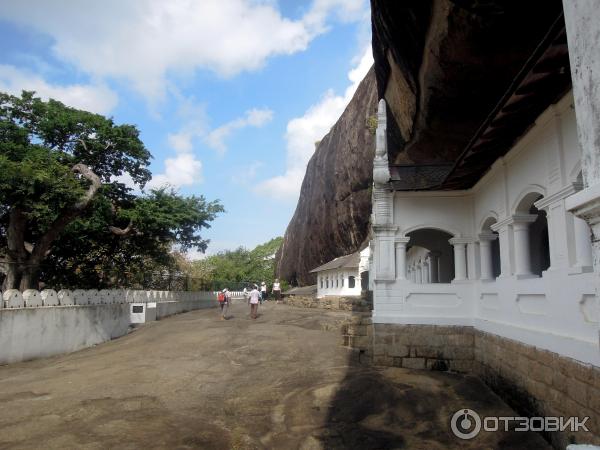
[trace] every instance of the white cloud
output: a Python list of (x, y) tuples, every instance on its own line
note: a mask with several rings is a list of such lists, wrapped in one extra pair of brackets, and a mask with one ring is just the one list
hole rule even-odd
[(52, 98), (72, 107), (100, 114), (106, 114), (115, 108), (118, 102), (118, 95), (102, 83), (94, 84), (75, 84), (63, 86), (49, 83), (37, 75), (10, 65), (0, 65), (0, 90), (15, 95), (20, 95), (22, 90), (36, 91), (37, 95), (44, 99)]
[(221, 153), (225, 152), (227, 148), (224, 141), (235, 131), (247, 127), (261, 127), (272, 120), (273, 115), (273, 111), (267, 108), (263, 109), (254, 109), (247, 111), (244, 116), (233, 120), (211, 131), (205, 138), (207, 145)]
[(165, 186), (170, 186), (177, 189), (183, 186), (189, 186), (202, 182), (202, 163), (191, 153), (185, 152), (179, 154), (173, 158), (167, 158), (165, 161), (165, 169), (164, 173), (154, 175), (150, 181), (146, 186), (146, 189), (158, 188)]
[(294, 201), (297, 199), (306, 169), (307, 164), (315, 150), (315, 143), (326, 134), (339, 118), (351, 99), (360, 83), (373, 63), (373, 59), (370, 44), (357, 60), (356, 65), (347, 75), (351, 83), (346, 89), (343, 96), (337, 96), (330, 90), (323, 95), (319, 102), (309, 108), (303, 116), (293, 119), (288, 122), (286, 133), (286, 170), (284, 174), (264, 181), (257, 186), (256, 191), (261, 194), (280, 200)]
[(105, 0), (101, 2), (83, 2), (79, 0), (66, 0), (50, 2), (35, 0), (4, 2), (0, 14), (0, 18), (31, 27), (52, 37), (54, 41), (52, 49), (56, 56), (94, 77), (109, 77), (125, 79), (132, 83), (136, 90), (150, 99), (162, 99), (166, 92), (166, 78), (169, 73), (190, 74), (200, 68), (209, 69), (223, 76), (230, 76), (262, 67), (268, 58), (278, 55), (286, 55), (305, 50), (313, 38), (327, 30), (327, 18), (333, 14), (340, 20), (357, 20), (366, 10), (366, 0), (315, 0), (301, 19), (293, 20), (283, 17), (272, 0), (141, 0), (137, 1)]

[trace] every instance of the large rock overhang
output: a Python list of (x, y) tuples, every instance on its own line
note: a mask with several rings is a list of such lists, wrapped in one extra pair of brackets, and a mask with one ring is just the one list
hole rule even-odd
[(388, 148), (393, 188), (397, 190), (450, 190), (471, 188), (498, 158), (507, 152), (518, 138), (532, 125), (536, 117), (570, 88), (570, 73), (561, 1), (557, 0), (503, 1), (464, 0), (396, 1), (372, 0), (373, 46), (379, 96), (385, 98), (388, 105)]

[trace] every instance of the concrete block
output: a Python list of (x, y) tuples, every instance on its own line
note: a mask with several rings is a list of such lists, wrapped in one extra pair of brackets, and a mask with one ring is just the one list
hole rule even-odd
[(43, 306), (43, 302), (39, 291), (34, 289), (28, 289), (23, 292), (23, 299), (25, 307), (39, 307)]
[(98, 290), (92, 289), (93, 290), (88, 290), (89, 304), (96, 305), (101, 304), (101, 298), (100, 293)]
[(77, 289), (73, 291), (73, 295), (74, 299), (76, 305), (86, 305), (90, 304), (90, 301), (89, 292), (86, 290)]
[(59, 304), (62, 306), (75, 305), (75, 298), (72, 291), (63, 289), (59, 291), (57, 295), (58, 295)]
[(22, 295), (20, 291), (16, 289), (9, 289), (3, 293), (3, 302), (5, 308), (24, 308), (24, 301)]
[(43, 306), (57, 306), (60, 304), (57, 292), (55, 290), (51, 289), (44, 289), (41, 293), (42, 302)]

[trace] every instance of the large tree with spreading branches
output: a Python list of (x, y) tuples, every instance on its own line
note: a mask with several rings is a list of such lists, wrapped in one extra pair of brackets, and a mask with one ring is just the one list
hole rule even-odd
[(152, 178), (148, 166), (152, 156), (140, 139), (137, 127), (130, 125), (116, 125), (112, 119), (72, 108), (54, 100), (44, 101), (35, 97), (33, 92), (23, 92), (20, 98), (0, 92), (0, 269), (4, 275), (3, 288), (37, 288), (41, 273), (51, 278), (57, 278), (57, 270), (72, 270), (75, 275), (89, 269), (101, 274), (106, 267), (129, 262), (166, 259), (172, 247), (206, 249), (207, 243), (199, 234), (224, 208), (217, 202), (206, 202), (203, 197), (184, 197), (169, 189), (154, 190), (144, 195), (134, 195), (132, 189), (120, 181), (126, 176), (141, 189)]

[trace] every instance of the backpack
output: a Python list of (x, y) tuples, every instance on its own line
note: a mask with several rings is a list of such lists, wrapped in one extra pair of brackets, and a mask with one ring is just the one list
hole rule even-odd
[(224, 302), (225, 300), (225, 294), (223, 292), (219, 292), (217, 298), (219, 302)]

